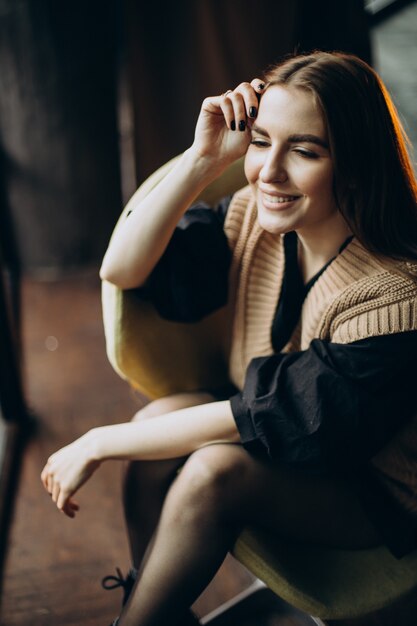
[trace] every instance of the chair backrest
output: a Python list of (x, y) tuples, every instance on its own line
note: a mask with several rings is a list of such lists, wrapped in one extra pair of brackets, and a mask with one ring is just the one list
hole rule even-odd
[[(118, 374), (147, 397), (153, 399), (181, 391), (215, 388), (227, 383), (227, 371), (228, 333), (229, 323), (227, 306), (196, 323), (188, 324), (170, 322), (161, 318), (151, 303), (143, 301), (130, 292), (121, 290), (103, 280), (102, 291), (102, 303), (107, 355), (111, 364)], [(217, 179), (204, 190), (198, 198), (212, 204), (247, 184), (243, 170), (243, 158), (234, 163)], [(171, 169), (179, 157), (176, 157), (160, 168), (142, 184), (122, 212), (114, 232), (126, 218), (133, 205), (146, 196)]]

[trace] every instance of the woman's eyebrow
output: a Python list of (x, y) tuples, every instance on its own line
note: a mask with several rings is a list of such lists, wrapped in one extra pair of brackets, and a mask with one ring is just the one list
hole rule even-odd
[(318, 145), (326, 149), (330, 148), (324, 140), (317, 136), (309, 134), (295, 134), (288, 136), (288, 143), (310, 143)]
[(264, 129), (260, 127), (255, 124), (253, 124), (252, 127), (252, 131), (257, 133), (263, 136), (268, 137), (270, 137), (269, 136), (268, 132)]

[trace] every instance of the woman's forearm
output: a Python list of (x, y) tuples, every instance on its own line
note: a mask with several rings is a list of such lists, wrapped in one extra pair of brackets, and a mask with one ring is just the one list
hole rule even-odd
[(147, 420), (116, 425), (100, 427), (90, 431), (94, 461), (102, 461), (110, 459), (141, 460), (156, 460), (185, 456), (202, 447), (214, 443), (239, 442), (239, 436), (230, 406), (230, 401), (221, 401), (180, 410)]
[(221, 401), (180, 410), (147, 420), (93, 429), (75, 441), (50, 456), (41, 474), (41, 480), (59, 509), (70, 517), (74, 517), (79, 506), (72, 497), (106, 459), (132, 460), (153, 460), (173, 458), (185, 456), (202, 447), (214, 443), (238, 442), (239, 438), (231, 410), (229, 401)]
[(165, 250), (180, 218), (202, 190), (220, 174), (219, 167), (213, 159), (201, 157), (190, 148), (182, 156), (174, 167), (158, 185), (140, 202), (133, 196), (127, 206), (132, 212), (126, 220), (118, 228), (111, 241), (104, 257), (100, 273), (101, 278), (115, 284), (122, 289), (134, 288), (143, 284)]

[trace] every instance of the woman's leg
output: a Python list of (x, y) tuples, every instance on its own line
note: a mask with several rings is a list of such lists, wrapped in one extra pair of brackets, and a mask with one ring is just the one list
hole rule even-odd
[[(133, 566), (139, 569), (158, 522), (163, 502), (166, 494), (180, 467), (184, 462), (185, 458), (179, 458), (163, 461), (139, 461), (128, 463), (125, 470), (123, 484), (123, 504)], [(156, 400), (148, 404), (135, 415), (133, 421), (149, 419), (171, 411), (206, 403), (215, 400), (210, 394), (202, 392), (177, 394)]]
[(379, 537), (346, 484), (339, 481), (275, 468), (253, 458), (239, 445), (216, 444), (202, 449), (191, 455), (167, 493), (154, 543), (139, 582), (121, 616), (120, 626), (166, 626), (181, 623), (181, 617), (210, 581), (234, 543), (243, 526), (250, 524), (263, 526), (285, 536), (342, 547), (361, 548), (378, 544)]

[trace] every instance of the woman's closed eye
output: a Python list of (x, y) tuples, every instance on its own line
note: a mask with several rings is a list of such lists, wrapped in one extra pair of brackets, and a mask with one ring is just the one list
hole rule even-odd
[[(304, 158), (309, 159), (316, 159), (320, 157), (317, 153), (302, 147), (297, 147), (292, 149), (294, 150), (292, 151)], [(254, 137), (250, 142), (250, 145), (252, 145), (259, 149), (265, 148), (269, 148), (271, 144), (267, 139)]]
[(253, 138), (250, 142), (250, 144), (255, 146), (259, 148), (269, 147), (269, 142), (264, 139), (257, 138)]
[(304, 158), (311, 159), (315, 159), (320, 158), (318, 154), (312, 151), (305, 148), (300, 148), (298, 147), (293, 149), (293, 152), (297, 153), (299, 155)]

